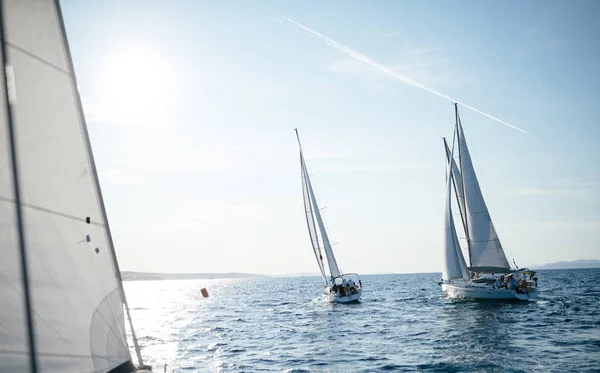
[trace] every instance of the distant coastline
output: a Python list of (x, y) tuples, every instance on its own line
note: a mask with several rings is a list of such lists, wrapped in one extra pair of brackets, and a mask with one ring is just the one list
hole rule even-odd
[[(270, 275), (243, 273), (173, 273), (175, 274), (163, 273), (137, 272), (131, 271), (122, 271), (121, 274), (123, 281), (181, 280), (184, 279), (238, 279), (261, 278), (305, 277), (319, 277), (321, 273), (315, 272), (305, 272)], [(596, 268), (600, 268), (600, 260), (583, 260), (563, 261), (549, 263), (542, 265), (531, 265), (527, 267), (536, 270), (561, 269), (573, 269)], [(401, 273), (375, 273), (371, 275), (397, 274)], [(416, 274), (414, 273), (405, 273), (408, 274)]]
[(177, 274), (159, 273), (136, 272), (130, 271), (121, 271), (121, 274), (123, 281), (135, 281), (158, 280), (192, 279), (225, 279), (248, 278), (263, 278), (268, 276), (258, 274), (236, 273), (175, 273)]
[(600, 268), (600, 260), (587, 260), (581, 259), (583, 260), (565, 261), (561, 261), (547, 264), (543, 265), (533, 265), (529, 267), (532, 269), (538, 270), (549, 269), (572, 269), (595, 268)]

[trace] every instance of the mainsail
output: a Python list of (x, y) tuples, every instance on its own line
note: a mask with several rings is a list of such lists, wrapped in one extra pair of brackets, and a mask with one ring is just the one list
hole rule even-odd
[(327, 260), (331, 276), (333, 278), (340, 276), (341, 274), (334, 255), (316, 200), (315, 195), (310, 180), (304, 159), (298, 133), (296, 129), (296, 133), (300, 150), (300, 155), (303, 178), (303, 186), (305, 205), (305, 210), (307, 217), (307, 222), (315, 254), (323, 275), (324, 273), (322, 258), (318, 244), (318, 240), (314, 226), (315, 219), (319, 230)]
[(308, 183), (308, 177), (305, 166), (304, 159), (301, 152), (300, 156), (301, 158), (302, 184), (303, 190), (303, 196), (306, 219), (313, 250), (324, 282), (327, 283), (327, 278), (325, 272), (323, 258), (319, 242), (318, 234), (316, 229), (313, 209), (309, 190), (310, 190)]
[(445, 223), (444, 238), (445, 242), (444, 249), (444, 265), (442, 273), (443, 280), (450, 280), (462, 278), (468, 281), (469, 277), (469, 272), (463, 255), (460, 247), (452, 213), (451, 203), (452, 195), (452, 189), (454, 176), (453, 159), (453, 154), (451, 151), (447, 157), (449, 161), (447, 176), (445, 200)]
[(3, 0), (0, 5), (0, 21), (2, 42), (3, 84), (0, 96), (0, 251), (0, 372), (11, 372), (78, 373), (85, 372), (130, 372), (134, 369), (127, 344), (123, 310), (124, 294), (93, 160), (58, 1), (46, 0)]
[(460, 171), (452, 154), (446, 142), (445, 137), (444, 139), (445, 149), (448, 163), (451, 161), (452, 180), (459, 209), (464, 230), (466, 222), (464, 221), (465, 217), (465, 200), (463, 190), (462, 177)]
[(497, 272), (506, 271), (510, 270), (510, 266), (506, 257), (499, 239), (497, 235), (488, 210), (483, 197), (474, 169), (466, 142), (458, 112), (456, 112), (456, 123), (458, 134), (458, 140), (461, 174), (464, 193), (465, 205), (466, 230), (469, 247), (470, 261), (472, 271)]

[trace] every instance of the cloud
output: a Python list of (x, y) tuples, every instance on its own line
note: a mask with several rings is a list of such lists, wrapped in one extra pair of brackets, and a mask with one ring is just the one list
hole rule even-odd
[(427, 86), (411, 77), (401, 74), (363, 54), (337, 42), (310, 28), (280, 14), (280, 18), (297, 27), (302, 31), (312, 37), (322, 40), (330, 47), (381, 72), (407, 84), (421, 89), (437, 96), (458, 104), (466, 108), (476, 112), (500, 123), (526, 134), (526, 131), (518, 127), (482, 111)]
[(508, 194), (520, 196), (553, 196), (570, 195), (577, 194), (581, 192), (580, 190), (564, 189), (554, 189), (532, 188), (520, 188), (509, 191)]
[[(450, 45), (439, 47), (409, 47), (401, 48), (401, 52), (392, 59), (396, 62), (388, 67), (396, 73), (412, 77), (414, 80), (422, 82), (428, 85), (445, 85), (457, 86), (471, 83), (477, 80), (477, 76), (472, 73), (465, 73), (454, 66), (452, 58), (447, 56), (446, 50), (455, 46)], [(388, 75), (381, 75), (380, 71), (352, 57), (346, 57), (335, 60), (328, 65), (328, 70), (336, 73), (357, 74), (370, 74), (370, 75), (388, 79), (393, 78)]]
[(510, 227), (522, 229), (540, 229), (546, 231), (555, 231), (559, 230), (564, 231), (592, 231), (596, 232), (600, 231), (600, 221), (533, 221), (531, 222), (526, 222), (507, 224), (507, 227)]
[(188, 209), (193, 211), (188, 214), (165, 217), (159, 221), (149, 223), (143, 226), (142, 230), (146, 232), (177, 233), (185, 233), (196, 234), (200, 231), (209, 232), (215, 229), (223, 229), (223, 227), (238, 224), (249, 225), (254, 225), (261, 221), (273, 220), (276, 216), (281, 215), (282, 211), (276, 211), (277, 207), (273, 208), (257, 205), (203, 205), (196, 208), (188, 206)]
[(517, 196), (538, 196), (542, 197), (547, 196), (547, 197), (570, 196), (597, 195), (597, 191), (596, 190), (600, 184), (594, 182), (575, 180), (566, 180), (561, 183), (563, 186), (559, 188), (547, 188), (529, 187), (512, 189), (507, 192), (507, 194)]
[(365, 172), (394, 171), (404, 171), (417, 170), (430, 169), (436, 166), (432, 164), (418, 163), (406, 163), (404, 164), (359, 164), (348, 166), (343, 166), (332, 168), (320, 169), (318, 173), (342, 173)]
[(334, 61), (329, 64), (328, 69), (333, 72), (344, 73), (361, 73), (374, 71), (364, 64), (360, 62), (355, 59), (349, 58), (344, 58), (340, 59)]

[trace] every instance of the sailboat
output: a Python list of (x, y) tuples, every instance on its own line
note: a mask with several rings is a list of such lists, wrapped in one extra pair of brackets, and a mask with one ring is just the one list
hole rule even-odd
[[(352, 273), (342, 274), (339, 268), (330, 243), (316, 199), (307, 169), (297, 129), (293, 129), (295, 130), (300, 152), (300, 158), (302, 178), (302, 184), (304, 204), (306, 220), (314, 254), (324, 283), (322, 295), (330, 301), (341, 303), (355, 302), (359, 300), (362, 294), (362, 283), (357, 273)], [(322, 252), (324, 250), (327, 261), (330, 277), (327, 277)]]
[[(80, 373), (85, 372), (108, 373), (150, 372), (150, 367), (144, 365), (131, 320), (94, 162), (62, 16), (58, 0), (1, 0), (0, 5), (2, 84), (0, 91), (0, 265), (0, 372)], [(128, 345), (125, 324), (126, 311), (138, 360), (138, 366), (134, 366)]]
[[(451, 149), (444, 138), (447, 165), (446, 176), (444, 250), (444, 264), (441, 285), (443, 293), (448, 298), (522, 300), (534, 299), (538, 294), (536, 273), (526, 268), (512, 269), (496, 232), (479, 185), (470, 156), (456, 104), (455, 105), (455, 127)], [(452, 194), (453, 190), (460, 213), (460, 221), (466, 237), (469, 264), (467, 264), (460, 245), (452, 211)], [(454, 155), (456, 141), (459, 161), (457, 166)]]

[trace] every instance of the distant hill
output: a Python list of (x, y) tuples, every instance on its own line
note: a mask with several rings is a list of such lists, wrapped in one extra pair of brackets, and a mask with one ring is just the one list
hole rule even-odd
[(600, 268), (600, 260), (577, 260), (573, 261), (562, 261), (553, 263), (549, 263), (544, 265), (538, 266), (531, 266), (532, 269), (566, 269), (589, 268)]
[(268, 277), (266, 276), (257, 274), (235, 273), (189, 273), (173, 274), (153, 273), (122, 271), (121, 274), (123, 280), (126, 281), (153, 280), (163, 280), (186, 279), (223, 279), (246, 278), (257, 278)]
[(322, 275), (318, 272), (300, 272), (296, 273), (290, 273), (278, 274), (272, 276), (274, 277), (319, 277)]

